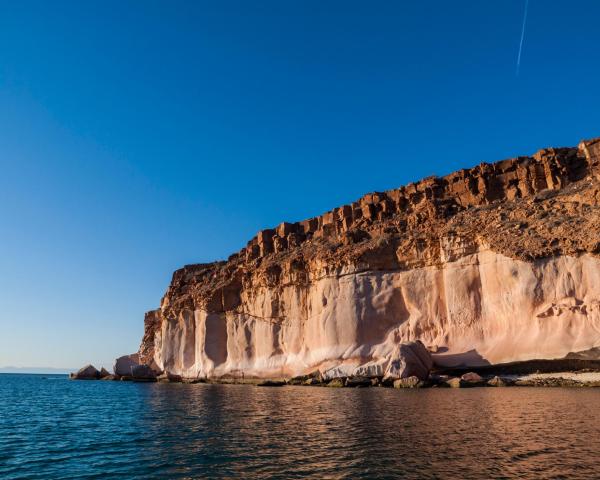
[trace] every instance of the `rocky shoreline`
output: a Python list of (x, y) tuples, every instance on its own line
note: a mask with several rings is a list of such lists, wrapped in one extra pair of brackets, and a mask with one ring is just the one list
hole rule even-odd
[(265, 387), (300, 386), (339, 388), (361, 388), (378, 387), (402, 389), (441, 388), (508, 387), (600, 387), (600, 372), (595, 361), (578, 370), (568, 370), (545, 372), (540, 369), (532, 370), (527, 368), (533, 365), (553, 363), (560, 366), (561, 360), (556, 361), (542, 361), (522, 362), (512, 365), (501, 365), (482, 369), (488, 372), (465, 371), (462, 375), (458, 370), (436, 370), (423, 379), (415, 375), (397, 379), (386, 379), (382, 377), (352, 376), (327, 379), (319, 372), (291, 378), (277, 378), (267, 379), (261, 378), (228, 376), (211, 378), (188, 378), (163, 372), (157, 375), (136, 376), (111, 374), (104, 369), (99, 371), (89, 364), (78, 372), (70, 374), (70, 378), (76, 380), (93, 380), (196, 384), (241, 384)]
[[(340, 377), (327, 381), (323, 381), (316, 378), (269, 379), (215, 378), (175, 378), (160, 375), (152, 379), (123, 376), (109, 375), (97, 378), (89, 378), (71, 377), (78, 380), (95, 380), (172, 383), (193, 384), (239, 384), (254, 385), (264, 387), (305, 386), (339, 388), (357, 388), (380, 387), (401, 389), (442, 388), (502, 387), (600, 387), (600, 372), (557, 372), (556, 377), (549, 374), (534, 374), (523, 376), (480, 376), (473, 371), (458, 377), (441, 374), (433, 374), (426, 380), (422, 380), (415, 376), (399, 379), (392, 382), (386, 382), (378, 377)], [(584, 376), (585, 373), (593, 373), (593, 376)]]
[[(600, 299), (600, 138), (582, 141), (576, 147), (544, 148), (534, 154), (480, 165), (441, 177), (432, 177), (385, 192), (374, 192), (313, 218), (262, 230), (227, 261), (187, 265), (175, 272), (158, 308), (145, 313), (143, 339), (137, 352), (116, 359), (113, 377), (132, 381), (251, 383), (267, 386), (316, 385), (339, 387), (395, 386), (399, 388), (525, 385), (530, 386), (597, 386), (600, 376)], [(72, 378), (111, 378), (109, 373), (87, 366)]]
[(525, 386), (530, 387), (600, 387), (600, 351), (595, 349), (579, 352), (572, 352), (562, 359), (539, 359), (476, 367), (468, 366), (449, 368), (435, 364), (430, 351), (421, 341), (400, 343), (396, 353), (386, 370), (366, 370), (360, 374), (344, 374), (344, 369), (339, 367), (332, 369), (320, 368), (308, 374), (289, 377), (262, 377), (241, 373), (218, 376), (205, 376), (187, 377), (167, 371), (154, 369), (140, 362), (139, 354), (124, 355), (116, 359), (111, 373), (104, 368), (98, 370), (92, 365), (87, 365), (76, 372), (70, 374), (70, 378), (76, 380), (102, 380), (167, 383), (248, 384), (265, 387), (298, 386), (314, 386), (336, 388), (364, 388), (368, 387), (407, 388), (459, 388)]

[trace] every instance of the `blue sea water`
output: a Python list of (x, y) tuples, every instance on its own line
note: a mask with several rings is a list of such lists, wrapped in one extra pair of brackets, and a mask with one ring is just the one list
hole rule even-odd
[(73, 479), (312, 478), (600, 478), (600, 390), (579, 388), (503, 388), (402, 390), (378, 388), (362, 389), (335, 389), (316, 387), (265, 388), (245, 385), (216, 385), (150, 384), (104, 381), (70, 381), (66, 376), (0, 374), (0, 479)]

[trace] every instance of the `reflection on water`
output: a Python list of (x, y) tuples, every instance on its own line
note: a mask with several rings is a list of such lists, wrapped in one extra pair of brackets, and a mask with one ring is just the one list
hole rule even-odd
[(387, 478), (391, 477), (410, 478), (597, 478), (600, 457), (599, 416), (600, 389), (534, 389), (530, 388), (397, 390), (380, 388), (364, 389), (333, 389), (313, 387), (260, 388), (251, 386), (134, 384), (125, 382), (72, 382), (61, 377), (46, 381), (36, 376), (0, 375), (0, 478), (84, 478), (100, 475), (104, 478)]

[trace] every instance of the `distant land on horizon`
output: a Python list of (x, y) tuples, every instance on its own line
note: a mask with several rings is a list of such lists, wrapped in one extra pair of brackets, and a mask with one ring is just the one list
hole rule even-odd
[(78, 370), (76, 369), (61, 368), (43, 367), (22, 367), (7, 366), (3, 367), (0, 367), (0, 373), (11, 373), (34, 374), (67, 374), (71, 372)]

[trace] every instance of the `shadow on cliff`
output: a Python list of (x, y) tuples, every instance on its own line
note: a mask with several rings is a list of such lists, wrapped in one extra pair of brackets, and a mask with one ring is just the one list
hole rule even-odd
[(447, 351), (447, 348), (439, 348), (438, 352), (432, 355), (436, 366), (447, 368), (450, 367), (464, 367), (487, 366), (492, 364), (486, 359), (475, 349), (460, 353), (454, 354), (444, 354), (444, 351)]

